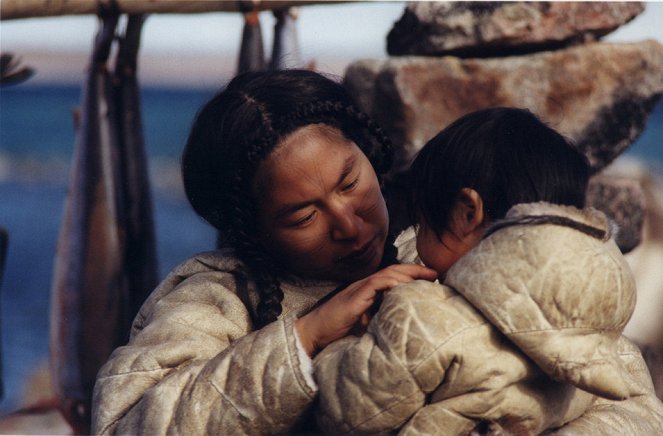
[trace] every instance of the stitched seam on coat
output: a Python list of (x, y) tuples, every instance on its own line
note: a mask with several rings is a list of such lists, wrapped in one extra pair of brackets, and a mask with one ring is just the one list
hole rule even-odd
[[(450, 341), (454, 339), (459, 335), (469, 330), (481, 327), (487, 325), (493, 325), (481, 314), (482, 322), (465, 327), (457, 331), (452, 335), (445, 338), (445, 340), (440, 343), (427, 355), (422, 358), (418, 364), (412, 366), (412, 372), (410, 369), (400, 358), (400, 357), (394, 354), (395, 358), (408, 373), (413, 376), (413, 378), (421, 390), (418, 381), (413, 375), (413, 371), (417, 369), (426, 362), (434, 355), (437, 353), (440, 348), (444, 346)], [(377, 337), (379, 336), (382, 342), (386, 342), (382, 334), (376, 336), (376, 346), (377, 344)], [(450, 298), (457, 298), (454, 296)], [(457, 292), (453, 287), (452, 289)], [(382, 330), (378, 330), (379, 333)], [(463, 299), (462, 295), (459, 294)]]
[[(404, 398), (400, 401), (394, 403), (388, 407), (381, 410), (355, 426), (350, 428), (348, 432), (349, 433), (355, 430), (359, 427), (390, 410), (404, 402), (412, 397), (416, 396), (419, 392), (415, 392), (410, 395)], [(409, 420), (414, 414), (412, 414), (398, 423), (399, 428)]]
[(119, 373), (115, 373), (109, 376), (99, 377), (99, 379), (104, 379), (108, 378), (108, 379), (119, 376), (134, 374), (145, 373), (149, 373), (159, 371), (169, 371), (175, 368), (165, 368), (159, 364), (159, 361), (150, 353), (141, 353), (141, 355), (148, 355), (148, 356), (156, 367), (154, 368), (138, 370), (132, 370), (124, 372)]
[(207, 383), (213, 387), (216, 392), (217, 390), (217, 392), (222, 400), (230, 405), (235, 412), (240, 416), (247, 418), (249, 418), (242, 414), (239, 410), (234, 404), (218, 387), (212, 380), (208, 379)]
[[(252, 327), (250, 323), (246, 326), (239, 324), (232, 318), (226, 315), (219, 305), (213, 303), (198, 301), (194, 301), (185, 304), (190, 305), (195, 305), (210, 308), (237, 329), (241, 331), (246, 331), (243, 336), (236, 339), (237, 340), (252, 332), (250, 329)], [(171, 317), (167, 320), (174, 324), (180, 325), (196, 331), (203, 334), (208, 337), (211, 337), (222, 342), (228, 342), (229, 346), (234, 340), (223, 341), (216, 335), (197, 328), (189, 322), (182, 321), (187, 319), (187, 314), (179, 315), (176, 317)], [(240, 302), (239, 306), (248, 312), (248, 309), (237, 294), (225, 286), (220, 284), (214, 284), (217, 285), (230, 294), (235, 296)], [(248, 327), (249, 331), (244, 327)]]
[[(252, 333), (252, 331), (249, 331), (242, 336), (233, 340), (229, 339), (228, 341), (222, 340), (215, 334), (210, 333), (200, 329), (196, 329), (191, 323), (181, 321), (186, 317), (179, 317), (177, 318), (172, 318), (170, 321), (174, 324), (176, 324), (193, 329), (200, 333), (205, 335), (206, 337), (210, 337), (220, 341), (221, 342), (228, 342), (228, 347), (236, 340), (240, 339), (248, 334)], [(231, 319), (226, 316), (223, 316), (224, 320), (228, 321), (240, 331), (247, 331), (244, 327), (238, 324)], [(213, 304), (201, 303), (196, 303), (202, 306), (206, 306), (212, 308), (223, 315), (223, 312), (219, 308), (219, 307)]]
[(485, 319), (484, 322), (466, 327), (458, 331), (452, 335), (448, 337), (442, 342), (435, 347), (428, 355), (421, 359), (421, 361), (412, 368), (417, 369), (426, 362), (434, 355), (437, 354), (438, 350), (454, 339), (459, 335), (464, 333), (470, 330), (476, 329), (491, 324)]
[[(211, 271), (218, 272), (226, 272), (232, 274), (232, 270), (227, 271), (220, 269), (218, 265), (214, 265), (213, 263), (209, 263), (200, 257), (196, 256), (193, 260), (207, 268)], [(233, 256), (222, 255), (223, 260), (230, 260), (230, 262), (234, 262), (234, 265), (231, 265), (231, 268), (234, 269), (241, 265), (241, 262)], [(213, 253), (212, 251), (207, 253)], [(204, 254), (206, 253), (201, 253)]]
[[(107, 433), (109, 428), (113, 426), (119, 422), (132, 410), (141, 402), (144, 397), (145, 391), (151, 388), (149, 388), (144, 390), (137, 402), (128, 407), (124, 412), (115, 419), (108, 423), (98, 434), (103, 434)], [(162, 367), (157, 369), (134, 371), (114, 374), (110, 376), (99, 377), (97, 381), (102, 380), (110, 379), (116, 377), (130, 374), (147, 373), (159, 371), (168, 371)], [(152, 387), (156, 386), (163, 380), (163, 378), (155, 383)]]
[[(419, 390), (386, 407), (350, 429), (350, 431), (354, 430), (377, 417), (403, 403), (407, 400), (421, 392), (425, 396), (426, 394), (420, 385), (418, 379), (414, 376), (413, 371), (417, 369), (431, 358), (438, 350), (460, 334), (472, 329), (478, 328), (490, 323), (485, 321), (479, 324), (466, 327), (458, 331), (437, 346), (416, 365), (412, 367), (412, 372), (410, 369), (400, 358), (400, 357), (392, 353), (395, 359), (411, 376)], [(411, 415), (400, 422), (403, 424), (413, 416)]]
[[(452, 335), (447, 337), (444, 341), (440, 343), (427, 355), (421, 358), (420, 362), (412, 367), (413, 371), (417, 369), (435, 354), (436, 354), (439, 349), (460, 334), (472, 329), (479, 328), (485, 325), (492, 324), (481, 314), (482, 322), (465, 327), (457, 331)], [(399, 356), (390, 352), (406, 371), (412, 375), (412, 373), (406, 363), (401, 360)], [(373, 334), (376, 338), (375, 342), (377, 346), (377, 342), (378, 336), (382, 342), (385, 343), (384, 336), (381, 334)], [(444, 300), (446, 301), (452, 298), (456, 298), (458, 296), (453, 296)], [(460, 298), (465, 298), (459, 294)], [(381, 332), (380, 328), (377, 333)], [(418, 383), (416, 384), (421, 388)], [(455, 292), (457, 292), (453, 287)]]
[(151, 373), (159, 371), (169, 371), (177, 368), (153, 368), (155, 369), (135, 370), (115, 373), (111, 375), (103, 376), (101, 376), (97, 379), (100, 380), (111, 379), (120, 376), (130, 375), (132, 374)]
[[(345, 433), (351, 433), (359, 427), (397, 406), (412, 397), (416, 395), (420, 392), (423, 392), (421, 388), (410, 370), (401, 359), (390, 351), (390, 352), (394, 357), (396, 361), (412, 378), (419, 389), (419, 391), (413, 393), (403, 398), (399, 401), (393, 403), (387, 407), (370, 416), (366, 419), (358, 423), (354, 426), (349, 428), (349, 430)], [(378, 344), (378, 338), (381, 338), (380, 342), (385, 343), (384, 338), (381, 334), (377, 335), (373, 333), (375, 345), (376, 347), (380, 348)], [(409, 417), (401, 422), (401, 424), (405, 423)], [(371, 334), (367, 332), (366, 334)]]
[(621, 329), (600, 329), (595, 327), (581, 326), (555, 327), (541, 329), (523, 330), (503, 332), (502, 333), (508, 336), (511, 335), (526, 334), (542, 332), (558, 331), (571, 330), (584, 330), (602, 334), (605, 333), (618, 333), (621, 335)]

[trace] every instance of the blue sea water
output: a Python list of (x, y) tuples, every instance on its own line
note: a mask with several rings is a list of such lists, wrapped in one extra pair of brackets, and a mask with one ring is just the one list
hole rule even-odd
[[(14, 409), (22, 393), (24, 383), (36, 367), (47, 359), (50, 292), (56, 243), (67, 189), (68, 172), (75, 140), (72, 115), (80, 100), (80, 86), (31, 86), (25, 85), (0, 89), (0, 223), (9, 233), (8, 255), (0, 289), (0, 309), (4, 397), (0, 402), (0, 414)], [(198, 89), (183, 90), (145, 88), (142, 92), (145, 137), (151, 175), (154, 182), (153, 195), (160, 271), (161, 277), (190, 254), (214, 248), (215, 232), (195, 215), (182, 194), (177, 167), (178, 158), (196, 111), (213, 94), (214, 90)]]
[[(8, 230), (10, 237), (8, 256), (0, 289), (0, 308), (3, 381), (6, 395), (0, 402), (0, 414), (15, 409), (25, 381), (34, 369), (47, 359), (50, 291), (55, 247), (67, 188), (68, 170), (75, 140), (72, 115), (80, 100), (80, 87), (76, 86), (23, 85), (0, 89), (0, 225)], [(144, 127), (153, 189), (161, 277), (183, 259), (196, 252), (213, 248), (215, 235), (211, 228), (192, 212), (181, 191), (177, 169), (177, 161), (196, 110), (215, 92), (210, 89), (172, 89), (147, 87), (142, 90)], [(646, 161), (659, 169), (663, 168), (663, 101), (651, 115), (646, 129), (626, 154)]]

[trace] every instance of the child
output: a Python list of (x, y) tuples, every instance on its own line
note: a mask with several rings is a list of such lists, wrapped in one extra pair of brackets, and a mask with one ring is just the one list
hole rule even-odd
[(636, 288), (627, 265), (611, 237), (612, 227), (602, 212), (584, 208), (585, 193), (590, 172), (587, 159), (561, 136), (528, 111), (514, 108), (493, 108), (466, 115), (447, 127), (425, 145), (411, 166), (411, 214), (417, 225), (417, 251), (424, 264), (436, 270), (444, 285), (421, 281), (400, 285), (385, 294), (382, 305), (362, 337), (348, 337), (327, 347), (315, 360), (315, 376), (320, 388), (318, 420), (323, 429), (338, 432), (381, 432), (402, 428), (402, 433), (459, 434), (501, 430), (517, 434), (536, 434), (579, 418), (600, 397), (622, 400), (648, 389), (632, 381), (620, 355), (621, 332), (633, 312)]

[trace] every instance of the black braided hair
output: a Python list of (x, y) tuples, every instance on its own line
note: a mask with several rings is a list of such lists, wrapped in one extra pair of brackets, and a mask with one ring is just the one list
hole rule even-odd
[[(320, 74), (305, 70), (281, 70), (244, 73), (236, 77), (201, 109), (195, 120), (182, 157), (182, 173), (186, 194), (194, 210), (218, 230), (224, 243), (232, 247), (246, 269), (245, 274), (254, 281), (259, 295), (257, 307), (250, 307), (253, 321), (258, 328), (276, 320), (282, 311), (283, 292), (280, 286), (280, 278), (284, 273), (284, 267), (272, 257), (262, 243), (257, 219), (258, 208), (253, 197), (252, 184), (258, 164), (274, 150), (284, 137), (304, 126), (321, 123), (337, 128), (349, 139), (356, 143), (369, 159), (379, 178), (390, 169), (392, 158), (391, 142), (376, 123), (355, 107), (351, 97), (340, 84)], [(389, 250), (394, 238), (388, 238), (384, 259), (393, 264), (395, 250)]]

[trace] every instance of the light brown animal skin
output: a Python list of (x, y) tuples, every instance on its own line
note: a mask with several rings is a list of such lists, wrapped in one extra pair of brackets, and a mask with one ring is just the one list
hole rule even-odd
[(293, 320), (310, 310), (318, 300), (333, 290), (338, 284), (306, 281), (296, 278), (282, 281), (284, 311), (279, 320), (255, 331), (245, 301), (256, 302), (258, 297), (252, 282), (243, 278), (241, 263), (227, 252), (215, 251), (194, 256), (175, 269), (152, 294), (140, 311), (134, 323), (129, 343), (115, 351), (99, 373), (95, 388), (92, 433), (97, 434), (279, 434), (295, 428), (313, 402), (316, 392), (306, 381), (301, 355), (297, 350)]
[[(284, 281), (284, 312), (278, 321), (258, 331), (252, 326), (245, 300), (255, 301), (256, 297), (251, 281), (242, 277), (242, 264), (228, 253), (216, 251), (195, 256), (176, 268), (152, 294), (136, 319), (129, 344), (116, 350), (100, 372), (95, 387), (92, 431), (96, 434), (201, 434), (205, 433), (244, 434), (281, 434), (297, 429), (317, 396), (317, 389), (306, 382), (305, 363), (297, 349), (292, 320), (305, 313), (321, 298), (336, 287), (338, 283), (315, 283), (292, 277)], [(611, 434), (616, 427), (626, 432), (635, 425), (656, 426), (658, 401), (652, 394), (621, 401), (596, 401), (588, 412), (562, 429), (567, 434)], [(620, 341), (624, 349), (622, 357), (634, 378), (645, 387), (652, 384), (640, 355), (627, 341)], [(414, 242), (410, 236), (399, 247), (399, 260), (416, 261)]]
[(377, 433), (401, 428), (403, 434), (467, 434), (484, 421), (498, 423), (508, 434), (536, 434), (568, 424), (560, 430), (566, 432), (589, 425), (597, 434), (649, 434), (663, 431), (663, 405), (655, 398), (650, 378), (635, 347), (620, 335), (635, 304), (635, 285), (628, 267), (613, 241), (608, 238), (610, 226), (602, 212), (538, 203), (514, 206), (502, 223), (494, 223), (494, 227), (508, 224), (488, 236), (451, 268), (443, 285), (420, 281), (400, 285), (386, 294), (380, 310), (369, 325), (368, 333), (358, 338), (348, 337), (325, 348), (315, 360), (315, 376), (319, 386), (319, 421), (326, 432)]

